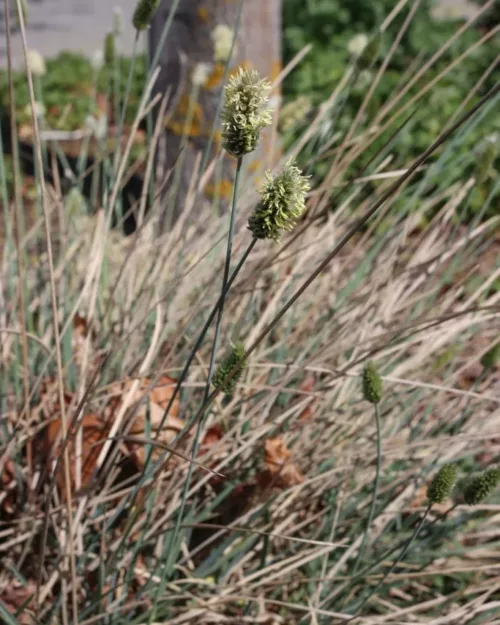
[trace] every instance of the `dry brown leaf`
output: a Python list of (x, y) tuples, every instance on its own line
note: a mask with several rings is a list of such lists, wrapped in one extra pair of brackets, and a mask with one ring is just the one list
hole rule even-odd
[(36, 593), (36, 585), (33, 581), (29, 581), (25, 587), (19, 581), (11, 580), (7, 586), (0, 591), (0, 598), (9, 613), (15, 615), (20, 608), (24, 605), (22, 613), (17, 615), (17, 621), (22, 625), (31, 625), (34, 621), (33, 616), (30, 616), (29, 612), (33, 612), (35, 608), (34, 598)]
[(7, 514), (12, 515), (15, 511), (17, 484), (15, 477), (15, 466), (13, 461), (9, 458), (5, 463), (2, 475), (0, 477), (0, 510)]
[(200, 454), (206, 453), (210, 448), (221, 440), (224, 434), (222, 426), (218, 423), (217, 425), (211, 426), (206, 432), (202, 440), (200, 447)]
[[(82, 466), (81, 483), (84, 488), (88, 486), (92, 477), (101, 448), (107, 436), (109, 428), (104, 422), (95, 415), (90, 414), (84, 416), (81, 423), (82, 437), (82, 455), (81, 462)], [(57, 419), (51, 422), (47, 428), (46, 432), (47, 448), (48, 452), (47, 457), (51, 463), (60, 455), (62, 448), (62, 435), (61, 420)], [(69, 442), (67, 447), (70, 459), (70, 472), (72, 489), (75, 489), (75, 435)], [(57, 484), (63, 499), (65, 491), (64, 486), (64, 472), (62, 459), (57, 470)]]
[(285, 488), (300, 484), (304, 482), (304, 478), (299, 470), (291, 460), (292, 454), (280, 437), (267, 439), (264, 444), (264, 449), (265, 455), (264, 459), (267, 470), (272, 478), (275, 485)]
[(73, 320), (72, 349), (73, 356), (77, 365), (82, 366), (84, 348), (89, 331), (88, 323), (85, 318), (76, 313)]
[[(176, 381), (164, 375), (149, 392), (148, 388), (152, 385), (152, 380), (144, 377), (140, 382), (139, 389), (133, 394), (131, 406), (142, 400), (140, 407), (136, 410), (130, 430), (130, 435), (139, 438), (149, 439), (146, 420), (149, 416), (151, 438), (155, 438), (160, 443), (164, 445), (170, 445), (179, 432), (184, 428), (184, 421), (178, 418), (179, 408), (179, 398), (175, 399), (169, 411), (167, 418), (163, 424), (159, 436), (158, 430), (165, 411), (173, 394)], [(145, 465), (147, 446), (132, 442), (127, 442), (127, 448), (133, 454), (133, 458), (140, 471)], [(133, 380), (126, 380), (122, 386), (122, 395), (126, 394), (133, 384)], [(156, 459), (165, 451), (159, 447), (154, 447), (152, 451), (152, 460)], [(145, 393), (149, 394), (147, 400), (143, 400)]]

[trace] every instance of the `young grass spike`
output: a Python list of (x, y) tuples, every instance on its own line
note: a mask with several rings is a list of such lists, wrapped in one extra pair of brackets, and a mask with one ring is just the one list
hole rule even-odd
[[(213, 378), (213, 384), (215, 388), (222, 391), (228, 395), (232, 395), (241, 376), (246, 365), (244, 358), (245, 352), (245, 348), (242, 343), (238, 343), (233, 345), (230, 352), (226, 356), (215, 372)], [(236, 365), (237, 367), (237, 371), (230, 380), (226, 382), (226, 378)]]
[(133, 15), (133, 25), (136, 30), (139, 31), (145, 30), (149, 25), (154, 14), (158, 7), (159, 0), (139, 0)]
[(500, 468), (495, 467), (486, 470), (479, 474), (468, 479), (467, 478), (458, 485), (464, 501), (467, 505), (473, 506), (479, 504), (491, 494), (496, 488), (500, 482)]
[(455, 481), (457, 472), (457, 466), (454, 464), (448, 464), (443, 466), (442, 466), (429, 485), (427, 491), (427, 497), (430, 504), (438, 504), (444, 502), (449, 497)]
[(266, 182), (261, 190), (261, 199), (254, 212), (249, 218), (248, 227), (256, 239), (271, 239), (278, 242), (283, 232), (292, 230), (305, 210), (305, 197), (310, 188), (308, 177), (302, 175), (301, 170), (289, 161), (278, 175), (273, 178), (270, 172), (266, 172)]
[(374, 363), (370, 361), (365, 365), (362, 376), (362, 384), (363, 398), (367, 401), (373, 404), (378, 404), (382, 398), (383, 390), (382, 382)]

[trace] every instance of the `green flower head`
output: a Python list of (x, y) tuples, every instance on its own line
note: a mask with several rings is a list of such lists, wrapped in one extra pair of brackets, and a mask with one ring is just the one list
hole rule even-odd
[[(232, 395), (238, 382), (242, 375), (246, 364), (244, 357), (245, 353), (245, 347), (241, 342), (231, 346), (231, 351), (225, 357), (215, 372), (213, 378), (213, 384), (215, 388), (222, 391), (228, 395)], [(227, 376), (234, 370), (235, 369), (234, 375), (228, 380), (226, 380)]]
[(133, 16), (133, 25), (136, 30), (139, 31), (145, 30), (149, 25), (153, 16), (157, 9), (159, 4), (159, 0), (138, 0)]
[(267, 103), (271, 85), (266, 81), (261, 79), (257, 71), (240, 68), (238, 73), (230, 78), (229, 82), (224, 91), (224, 106), (221, 114), (223, 143), (225, 149), (235, 157), (240, 157), (255, 150), (258, 143), (261, 130), (270, 124), (272, 120), (270, 111), (262, 107)]
[(308, 177), (302, 175), (301, 170), (290, 161), (279, 174), (273, 177), (269, 171), (266, 172), (266, 182), (261, 190), (261, 198), (254, 212), (249, 218), (248, 227), (256, 239), (271, 239), (279, 242), (283, 232), (292, 230), (305, 210), (305, 197), (310, 188)]
[(449, 464), (442, 466), (428, 487), (427, 496), (430, 504), (440, 503), (444, 502), (449, 496), (453, 487), (456, 478), (457, 470), (456, 464)]
[(370, 361), (364, 367), (362, 375), (362, 384), (363, 398), (367, 401), (373, 404), (378, 404), (382, 398), (383, 390), (382, 382), (374, 363)]
[(460, 497), (467, 504), (472, 506), (478, 504), (488, 497), (496, 488), (500, 482), (500, 468), (491, 468), (465, 479), (459, 483)]
[(113, 65), (116, 56), (115, 35), (111, 32), (106, 35), (104, 42), (104, 60), (106, 65), (109, 66)]

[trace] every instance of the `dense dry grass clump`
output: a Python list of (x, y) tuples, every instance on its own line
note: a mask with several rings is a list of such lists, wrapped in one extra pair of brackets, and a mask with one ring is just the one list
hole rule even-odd
[[(399, 90), (381, 114), (365, 118), (370, 91), (355, 126), (340, 137), (324, 126), (357, 74), (353, 65), (301, 138), (267, 179), (262, 192), (240, 153), (228, 234), (228, 215), (219, 216), (200, 200), (215, 168), (195, 172), (182, 215), (168, 231), (160, 231), (162, 203), (158, 198), (147, 212), (145, 196), (135, 206), (138, 228), (127, 238), (111, 227), (121, 185), (129, 170), (128, 152), (141, 118), (148, 114), (153, 71), (126, 148), (107, 159), (113, 173), (104, 203), (93, 207), (76, 191), (65, 197), (39, 177), (35, 224), (24, 232), (20, 194), (7, 198), (1, 276), (2, 414), (0, 424), (0, 614), (6, 623), (235, 623), (407, 623), (492, 623), (500, 605), (498, 558), (499, 512), (494, 493), (499, 479), (500, 371), (498, 353), (500, 322), (499, 216), (464, 224), (460, 217), (478, 180), (472, 163), (464, 163), (461, 178), (449, 174), (455, 147), (471, 127), (481, 123), (488, 136), (488, 117), (498, 105), (498, 89), (462, 110), (416, 163), (400, 163), (391, 151), (390, 135), (402, 128), (407, 105)], [(329, 158), (325, 177), (309, 179), (293, 162), (310, 142), (317, 142), (317, 159)], [(33, 133), (37, 160), (48, 156), (34, 118)], [(369, 161), (363, 158), (378, 136), (387, 138), (386, 147)], [(225, 108), (223, 119), (230, 125), (232, 145), (240, 145), (228, 117), (235, 112)], [(252, 147), (265, 124), (251, 126)], [(150, 178), (154, 171), (152, 156), (143, 170)], [(151, 156), (161, 128), (159, 124), (151, 139)], [(231, 102), (239, 102), (232, 80)]]

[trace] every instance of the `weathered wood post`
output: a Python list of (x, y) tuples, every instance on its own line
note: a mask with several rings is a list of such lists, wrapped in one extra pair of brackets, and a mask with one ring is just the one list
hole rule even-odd
[[(180, 0), (165, 44), (159, 54), (161, 71), (155, 92), (171, 92), (174, 103), (167, 114), (164, 140), (158, 160), (163, 161), (167, 170), (177, 164), (177, 172), (170, 177), (170, 187), (178, 185), (177, 192), (166, 195), (167, 223), (179, 216), (192, 178), (197, 154), (204, 151), (208, 143), (223, 79), (224, 70), (241, 1), (243, 6), (236, 42), (236, 52), (228, 66), (232, 72), (240, 65), (257, 69), (262, 76), (274, 81), (281, 69), (281, 0), (184, 0)], [(221, 207), (231, 196), (235, 159), (226, 155), (205, 188), (204, 196), (208, 201), (219, 197)], [(162, 32), (175, 0), (162, 0), (150, 29), (150, 49), (153, 56), (158, 48)], [(256, 172), (272, 165), (275, 158), (270, 147), (270, 132), (264, 136), (260, 152), (247, 159), (246, 165), (250, 172)], [(220, 152), (220, 134), (216, 130), (209, 160)]]

